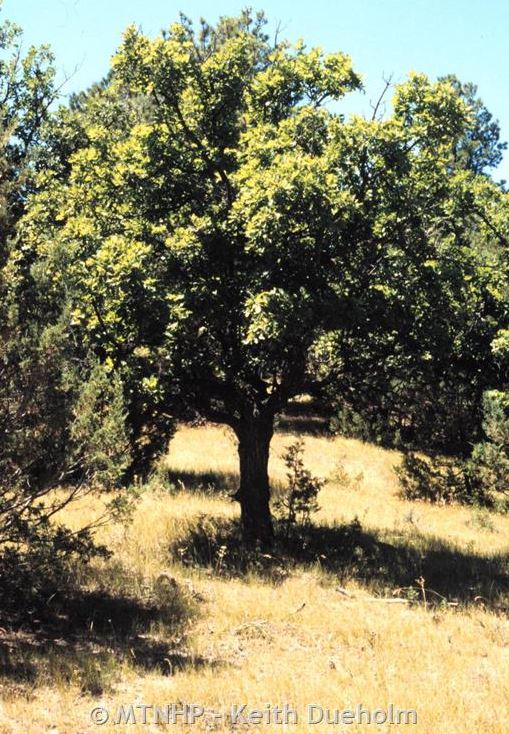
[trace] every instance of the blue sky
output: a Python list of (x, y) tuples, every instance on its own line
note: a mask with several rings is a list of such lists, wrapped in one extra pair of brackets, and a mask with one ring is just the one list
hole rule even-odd
[[(363, 75), (366, 91), (342, 102), (344, 112), (369, 113), (371, 101), (377, 97), (383, 85), (383, 75), (393, 75), (393, 81), (402, 81), (410, 70), (423, 71), (433, 77), (453, 72), (462, 80), (477, 83), (483, 101), (501, 124), (502, 138), (509, 140), (509, 65), (507, 55), (509, 32), (509, 0), (370, 0), (342, 1), (310, 0), (299, 2), (266, 0), (261, 4), (251, 3), (255, 9), (263, 7), (273, 30), (279, 21), (283, 30), (282, 35), (292, 40), (302, 37), (308, 45), (321, 45), (326, 51), (343, 50), (352, 56), (356, 70)], [(67, 86), (69, 92), (85, 88), (106, 74), (112, 53), (119, 44), (123, 29), (132, 21), (152, 36), (175, 20), (181, 10), (194, 20), (202, 16), (213, 22), (220, 15), (236, 14), (245, 2), (198, 0), (40, 0), (4, 0), (3, 16), (17, 22), (24, 28), (26, 44), (50, 43), (55, 53), (60, 77), (74, 73)], [(509, 151), (494, 177), (509, 179)]]

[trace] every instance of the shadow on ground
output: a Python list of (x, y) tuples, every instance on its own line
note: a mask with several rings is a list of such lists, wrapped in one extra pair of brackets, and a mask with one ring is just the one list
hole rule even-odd
[[(239, 487), (239, 474), (236, 472), (227, 472), (221, 471), (215, 472), (209, 471), (205, 472), (190, 470), (176, 470), (170, 469), (165, 471), (164, 475), (165, 483), (175, 491), (185, 489), (186, 491), (203, 493), (209, 495), (218, 496), (225, 499), (230, 499), (237, 491)], [(272, 492), (275, 497), (285, 488), (285, 482), (277, 479), (272, 481)]]
[(330, 428), (330, 422), (328, 418), (320, 415), (304, 415), (285, 413), (278, 417), (277, 422), (277, 430), (282, 433), (289, 433), (301, 435), (318, 436), (328, 436), (332, 435)]
[(302, 402), (296, 401), (291, 401), (284, 412), (277, 417), (276, 422), (277, 431), (285, 433), (289, 432), (301, 435), (320, 436), (331, 436), (330, 425), (331, 414), (329, 409), (316, 400), (313, 399)]
[(186, 632), (190, 622), (198, 612), (197, 602), (175, 584), (158, 584), (142, 596), (130, 596), (128, 589), (109, 591), (103, 588), (87, 592), (74, 588), (71, 584), (42, 600), (39, 596), (22, 609), (17, 609), (15, 604), (1, 604), (0, 619), (0, 677), (13, 683), (24, 684), (43, 679), (66, 684), (73, 683), (79, 685), (83, 691), (97, 695), (109, 689), (118, 678), (120, 669), (124, 663), (141, 670), (155, 671), (163, 675), (172, 675), (183, 669), (216, 666), (221, 662), (192, 655), (186, 649)]
[(190, 470), (173, 470), (171, 469), (165, 472), (165, 478), (168, 483), (178, 489), (185, 488), (186, 490), (195, 491), (213, 494), (232, 494), (238, 489), (239, 483), (239, 477), (238, 473), (232, 472), (202, 472)]
[(278, 528), (277, 537), (273, 550), (269, 553), (242, 548), (239, 524), (223, 517), (209, 518), (202, 516), (169, 552), (189, 565), (204, 566), (219, 574), (237, 576), (256, 574), (270, 582), (282, 581), (294, 568), (318, 565), (340, 583), (353, 579), (362, 582), (375, 594), (419, 599), (423, 578), (428, 603), (438, 604), (456, 601), (464, 605), (481, 604), (504, 611), (509, 610), (509, 553), (484, 557), (449, 544), (440, 539), (415, 534), (398, 532), (377, 533), (365, 530), (357, 520), (349, 524), (313, 526), (303, 529), (299, 535), (283, 538), (282, 528)]

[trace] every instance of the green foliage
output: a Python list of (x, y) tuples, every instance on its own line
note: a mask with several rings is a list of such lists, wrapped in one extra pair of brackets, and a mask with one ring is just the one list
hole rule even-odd
[(11, 331), (9, 340), (3, 340), (0, 397), (0, 466), (2, 474), (1, 486), (8, 488), (17, 487), (24, 493), (45, 492), (52, 487), (74, 481), (111, 486), (118, 484), (129, 464), (129, 446), (122, 385), (118, 375), (109, 376), (103, 367), (84, 357), (80, 365), (73, 360), (77, 350), (70, 340), (69, 326), (63, 320), (53, 326), (46, 326), (40, 334), (34, 333), (25, 335), (18, 329)]
[[(108, 382), (98, 367), (92, 368), (85, 362), (77, 367), (72, 358), (73, 351), (64, 322), (45, 328), (40, 335), (24, 334), (18, 329), (8, 331), (10, 338), (1, 340), (2, 350), (0, 392), (0, 606), (5, 613), (23, 616), (28, 610), (44, 606), (50, 596), (67, 588), (78, 564), (88, 562), (93, 556), (106, 554), (105, 549), (95, 543), (90, 527), (76, 533), (54, 521), (55, 514), (72, 501), (90, 491), (93, 485), (111, 486), (119, 480), (126, 463), (126, 442), (119, 382)], [(126, 503), (114, 496), (102, 516), (103, 521), (109, 517), (124, 517)]]
[(336, 394), (337, 387), (333, 385), (325, 394), (331, 406), (330, 428), (333, 432), (390, 447), (466, 456), (470, 453), (472, 443), (481, 437), (482, 391), (497, 378), (495, 364), (488, 356), (480, 356), (478, 361), (486, 367), (482, 372), (479, 368), (454, 372), (451, 365), (443, 365), (438, 375), (435, 364), (431, 369), (409, 370), (406, 379), (403, 372), (395, 377), (390, 364), (381, 365), (377, 374), (370, 373), (354, 376), (350, 383), (350, 389), (347, 400), (342, 394)]
[(462, 83), (452, 74), (443, 79), (450, 82), (460, 96), (466, 103), (474, 120), (474, 124), (457, 145), (454, 156), (456, 165), (463, 167), (476, 173), (486, 173), (486, 169), (494, 168), (501, 162), (504, 151), (507, 147), (507, 143), (500, 142), (500, 129), (498, 121), (494, 120), (492, 115), (477, 95), (477, 86), (471, 83)]
[[(224, 22), (214, 31), (208, 27), (197, 40), (188, 22), (173, 26), (166, 35), (152, 43), (131, 28), (114, 65), (113, 81), (108, 99), (120, 94), (131, 103), (143, 96), (146, 115), (133, 125), (106, 127), (99, 119), (86, 125), (86, 143), (70, 157), (71, 173), (64, 190), (55, 180), (44, 186), (26, 223), (25, 235), (45, 261), (45, 274), (55, 271), (57, 282), (64, 277), (70, 289), (74, 322), (95, 350), (119, 365), (130, 391), (129, 398), (147, 405), (146, 413), (163, 412), (181, 395), (185, 404), (211, 417), (229, 394), (236, 403), (235, 413), (252, 400), (250, 384), (256, 373), (285, 363), (300, 337), (293, 316), (298, 308), (311, 328), (312, 300), (308, 288), (294, 294), (258, 282), (261, 272), (243, 232), (248, 223), (240, 196), (258, 146), (257, 132), (277, 130), (280, 118), (294, 117), (301, 130), (300, 106), (313, 125), (313, 106), (327, 97), (338, 97), (358, 84), (347, 57), (281, 44), (273, 51), (260, 31), (260, 23), (245, 15), (236, 22)], [(62, 250), (74, 253), (62, 273)], [(84, 184), (92, 192), (99, 185), (92, 198), (80, 196)], [(278, 344), (287, 340), (293, 343), (282, 354)], [(286, 140), (291, 146), (291, 125)], [(235, 336), (236, 321), (241, 331)]]
[[(65, 332), (54, 328), (45, 331), (36, 349), (31, 342), (19, 340), (3, 354), (2, 379), (0, 386), (0, 419), (2, 427), (0, 434), (0, 572), (4, 593), (19, 601), (24, 594), (38, 595), (64, 577), (69, 563), (79, 559), (84, 562), (105, 550), (94, 543), (90, 527), (76, 533), (52, 521), (56, 513), (100, 481), (103, 486), (111, 486), (118, 481), (125, 467), (126, 443), (122, 420), (121, 396), (94, 369), (88, 381), (80, 381), (84, 376), (70, 371), (66, 350)], [(114, 496), (102, 518), (124, 515), (124, 504)]]
[[(269, 435), (274, 418), (292, 397), (312, 388), (323, 393), (330, 390), (367, 423), (394, 431), (428, 429), (437, 389), (443, 415), (452, 413), (456, 442), (464, 446), (476, 430), (462, 420), (469, 410), (477, 423), (481, 393), (498, 384), (498, 365), (490, 344), (507, 322), (509, 199), (482, 171), (497, 159), (497, 132), (473, 92), (449, 78), (433, 82), (421, 73), (395, 88), (393, 114), (387, 119), (344, 118), (339, 108), (343, 95), (362, 86), (348, 56), (281, 41), (269, 44), (262, 16), (245, 12), (237, 18), (222, 18), (215, 28), (203, 23), (198, 31), (183, 17), (153, 41), (133, 27), (127, 29), (108, 78), (53, 117), (47, 128), (47, 164), (42, 167), (7, 270), (26, 314), (54, 323), (67, 312), (74, 340), (122, 383), (124, 405), (114, 409), (126, 415), (131, 458), (130, 473), (145, 472), (172, 434), (175, 414), (197, 414), (232, 426), (240, 438), (248, 428)], [(241, 481), (244, 511), (253, 492), (268, 509), (268, 491)], [(88, 453), (97, 453), (99, 435), (94, 427)], [(450, 412), (451, 394), (465, 405)]]
[(449, 458), (422, 459), (411, 453), (405, 455), (401, 465), (397, 470), (404, 497), (411, 500), (420, 499), (439, 503), (456, 502), (492, 507), (505, 511), (509, 506), (507, 495), (509, 491), (509, 402), (507, 393), (499, 391), (488, 391), (483, 398), (484, 414), (483, 427), (487, 440), (475, 445), (469, 458), (461, 460)]
[(76, 462), (85, 467), (89, 480), (104, 488), (112, 488), (120, 484), (130, 463), (128, 430), (126, 426), (126, 415), (122, 384), (118, 374), (109, 375), (103, 365), (95, 364), (87, 381), (81, 385), (73, 410), (74, 417), (70, 426), (70, 441)]
[(33, 186), (33, 177), (30, 165), (33, 161), (41, 133), (42, 124), (48, 115), (48, 108), (55, 97), (53, 57), (48, 47), (30, 47), (23, 53), (21, 28), (13, 23), (5, 20), (0, 26), (0, 265), (5, 260), (7, 242), (14, 235), (16, 223), (24, 210), (27, 195)]
[[(468, 108), (449, 80), (432, 83), (421, 74), (396, 89), (394, 117), (386, 121), (345, 120), (322, 106), (326, 99), (337, 99), (360, 85), (347, 56), (282, 43), (271, 49), (261, 30), (261, 20), (243, 16), (196, 34), (188, 21), (179, 23), (153, 42), (131, 27), (114, 62), (111, 82), (97, 93), (107, 109), (116, 109), (120, 98), (128, 111), (116, 121), (105, 111), (93, 118), (94, 96), (81, 102), (82, 141), (70, 156), (67, 180), (47, 177), (26, 221), (24, 236), (56, 286), (65, 278), (75, 324), (95, 350), (120, 365), (131, 394), (145, 412), (161, 414), (178, 400), (210, 417), (226, 416), (232, 424), (255, 404), (276, 411), (309, 379), (315, 379), (318, 359), (320, 380), (340, 378), (341, 390), (378, 364), (388, 376), (416, 371), (425, 381), (464, 346), (459, 344), (465, 323), (486, 298), (487, 284), (480, 283), (475, 253), (467, 246), (472, 230), (487, 238), (490, 229), (473, 212), (472, 197), (503, 201), (499, 191), (449, 167), (456, 145), (473, 123)], [(315, 346), (327, 342), (332, 345), (323, 359)]]
[(399, 445), (400, 439), (396, 425), (391, 423), (390, 419), (384, 411), (383, 405), (379, 404), (374, 405), (372, 411), (356, 409), (351, 405), (342, 400), (332, 396), (331, 401), (333, 403), (332, 416), (329, 421), (330, 429), (332, 433), (384, 445)]
[(474, 445), (470, 462), (479, 484), (489, 492), (494, 501), (501, 507), (509, 507), (508, 497), (509, 493), (509, 396), (507, 392), (495, 391), (488, 391), (484, 397), (484, 414), (483, 427), (487, 440)]
[(18, 615), (22, 620), (30, 610), (41, 610), (55, 593), (61, 594), (72, 587), (77, 567), (87, 563), (94, 557), (108, 557), (108, 552), (105, 547), (95, 544), (89, 529), (76, 533), (67, 528), (49, 522), (47, 514), (41, 507), (32, 505), (25, 515), (10, 513), (7, 517), (2, 514), (2, 521), (6, 523), (2, 531), (2, 542), (8, 533), (9, 543), (0, 542), (0, 607), (3, 615)]
[(489, 504), (489, 497), (475, 481), (465, 464), (454, 459), (446, 458), (423, 459), (412, 453), (407, 453), (403, 458), (401, 465), (396, 468), (401, 488), (402, 497), (411, 501), (420, 500), (439, 504), (462, 503), (460, 504), (484, 505)]
[(304, 466), (303, 455), (304, 445), (301, 440), (288, 447), (283, 457), (287, 470), (288, 485), (283, 494), (279, 496), (275, 504), (275, 508), (280, 514), (285, 527), (286, 537), (289, 537), (291, 530), (299, 526), (303, 527), (309, 525), (311, 519), (311, 515), (319, 510), (317, 497), (324, 484), (323, 480), (313, 476)]
[[(76, 397), (76, 385), (81, 375), (68, 331), (64, 311), (53, 308), (52, 317), (34, 301), (32, 288), (16, 290), (23, 277), (13, 281), (12, 263), (6, 264), (10, 253), (20, 252), (18, 221), (25, 211), (27, 198), (34, 189), (35, 170), (40, 162), (43, 127), (48, 118), (50, 104), (55, 99), (53, 57), (48, 47), (30, 48), (23, 54), (21, 29), (8, 21), (0, 25), (0, 579), (0, 606), (4, 615), (23, 615), (45, 606), (51, 596), (64, 589), (71, 576), (71, 567), (96, 555), (105, 555), (105, 549), (94, 544), (90, 529), (74, 532), (52, 521), (54, 514), (78, 494), (91, 465), (84, 453), (83, 437), (76, 437), (71, 458), (69, 429), (72, 421), (72, 404)], [(66, 484), (72, 476), (79, 482), (67, 492), (52, 495), (51, 490), (60, 483)], [(78, 456), (81, 463), (80, 477), (76, 475)], [(26, 262), (25, 276), (34, 258)]]

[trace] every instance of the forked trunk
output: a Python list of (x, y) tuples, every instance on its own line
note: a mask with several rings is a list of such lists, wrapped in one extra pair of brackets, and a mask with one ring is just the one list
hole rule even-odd
[(240, 465), (240, 485), (237, 497), (241, 506), (241, 518), (244, 541), (249, 544), (259, 543), (266, 547), (271, 545), (273, 538), (273, 527), (269, 504), (270, 500), (270, 490), (268, 472), (269, 448), (273, 433), (273, 419), (254, 417), (247, 420), (242, 421), (237, 430), (239, 459)]

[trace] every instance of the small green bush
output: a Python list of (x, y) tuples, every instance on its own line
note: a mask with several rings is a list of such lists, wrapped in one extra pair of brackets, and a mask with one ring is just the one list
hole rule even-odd
[(70, 448), (75, 464), (91, 482), (105, 489), (113, 488), (120, 485), (131, 462), (129, 438), (129, 434), (126, 423), (126, 411), (122, 383), (117, 373), (109, 374), (103, 365), (96, 363), (93, 367), (87, 381), (82, 384), (73, 410), (73, 418), (70, 427)]
[(293, 527), (309, 525), (311, 515), (319, 510), (317, 497), (324, 484), (324, 480), (315, 477), (304, 467), (303, 456), (303, 442), (300, 440), (289, 446), (283, 457), (287, 470), (288, 486), (285, 492), (280, 496), (275, 504), (275, 509), (280, 513), (285, 529), (287, 539)]
[(436, 503), (459, 503), (494, 508), (500, 511), (508, 511), (509, 504), (509, 393), (498, 391), (489, 391), (484, 394), (483, 405), (483, 428), (487, 440), (475, 445), (469, 458), (465, 460), (441, 457), (422, 459), (411, 453), (405, 454), (401, 466), (396, 468), (403, 498), (414, 500), (423, 500)]
[(497, 505), (502, 505), (509, 496), (509, 393), (498, 391), (489, 391), (484, 395), (483, 404), (483, 412), (484, 416), (483, 427), (487, 440), (474, 446), (470, 462), (471, 466), (471, 471), (475, 473), (478, 484), (488, 491)]
[(402, 497), (411, 501), (420, 500), (440, 504), (449, 504), (454, 503), (487, 505), (487, 497), (482, 487), (478, 485), (468, 468), (467, 463), (448, 458), (421, 458), (410, 452), (405, 455), (401, 464), (395, 470), (398, 476)]

